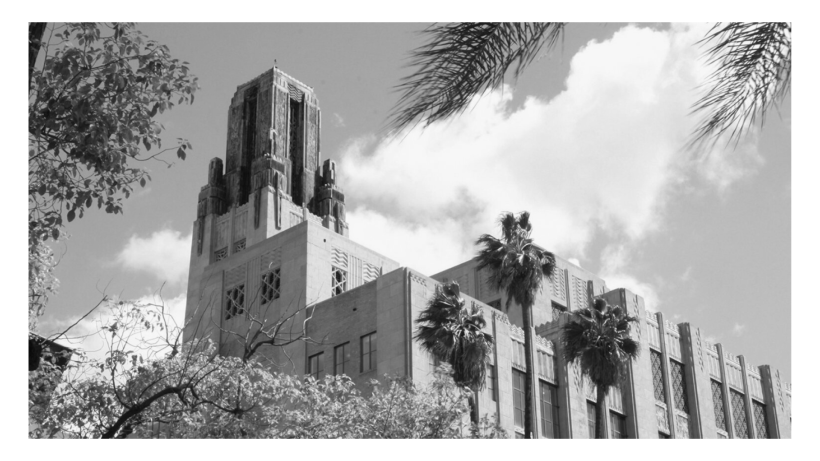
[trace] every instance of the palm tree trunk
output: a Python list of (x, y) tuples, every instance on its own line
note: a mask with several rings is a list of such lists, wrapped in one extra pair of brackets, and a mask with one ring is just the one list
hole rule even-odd
[(477, 394), (476, 390), (470, 387), (470, 394), (468, 397), (468, 403), (470, 408), (470, 412), (471, 422), (476, 425), (478, 425), (479, 421), (478, 415)]
[(534, 343), (531, 330), (532, 320), (531, 318), (532, 312), (531, 306), (522, 306), (522, 313), (524, 328), (525, 354), (526, 375), (524, 392), (525, 394), (525, 403), (524, 424), (525, 438), (532, 438), (535, 431), (533, 408), (533, 404), (534, 400), (532, 384), (535, 370), (532, 349)]
[(596, 418), (596, 430), (595, 439), (602, 439), (606, 438), (606, 428), (605, 423), (607, 415), (606, 414), (606, 398), (608, 391), (608, 387), (597, 385)]

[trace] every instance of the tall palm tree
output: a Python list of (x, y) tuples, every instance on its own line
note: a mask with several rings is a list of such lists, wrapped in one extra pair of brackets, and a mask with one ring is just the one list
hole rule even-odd
[(475, 403), (475, 393), (484, 388), (486, 377), (486, 362), (492, 349), (493, 336), (482, 331), (486, 324), (481, 308), (475, 305), (466, 308), (464, 299), (460, 297), (460, 290), (457, 282), (451, 282), (443, 285), (437, 285), (433, 296), (429, 301), (427, 306), (419, 315), (416, 321), (419, 325), (415, 338), (425, 350), (439, 360), (451, 364), (453, 379), (457, 385), (467, 387), (472, 391), (470, 398), (471, 416), (473, 423), (478, 423), (477, 407)]
[[(436, 23), (422, 31), (428, 42), (411, 52), (410, 66), (416, 68), (413, 74), (404, 78), (397, 88), (402, 94), (391, 114), (389, 123), (395, 132), (418, 123), (425, 125), (462, 113), (474, 97), (501, 86), (510, 67), (515, 63), (514, 78), (518, 77), (545, 46), (548, 51), (558, 43), (567, 23), (452, 23), (440, 25)], [(708, 93), (693, 106), (694, 113), (704, 113), (706, 117), (693, 133), (693, 144), (709, 140), (715, 141), (725, 132), (735, 141), (760, 117), (761, 124), (772, 104), (781, 101), (790, 90), (791, 50), (791, 23), (717, 23), (699, 44), (710, 45), (703, 55), (708, 61), (717, 64), (717, 69), (710, 78)]]
[(499, 219), (502, 235), (500, 239), (488, 234), (481, 235), (475, 243), (482, 247), (477, 255), (477, 270), (488, 269), (490, 273), (488, 282), (497, 291), (503, 291), (506, 296), (505, 306), (508, 311), (513, 301), (522, 308), (525, 346), (526, 378), (524, 393), (525, 401), (524, 429), (526, 438), (531, 438), (534, 431), (532, 404), (534, 400), (532, 387), (534, 372), (532, 325), (532, 309), (536, 294), (540, 291), (544, 277), (551, 278), (555, 265), (555, 258), (553, 254), (534, 245), (530, 236), (532, 229), (529, 213), (525, 211), (516, 216), (508, 212), (501, 215)]
[(618, 306), (610, 307), (603, 299), (597, 298), (591, 308), (584, 308), (571, 312), (571, 320), (563, 326), (562, 336), (563, 356), (568, 363), (579, 362), (582, 371), (597, 388), (596, 414), (596, 438), (604, 438), (605, 399), (611, 387), (619, 383), (625, 375), (628, 361), (635, 359), (639, 353), (639, 343), (630, 337), (630, 325), (638, 319), (628, 315), (625, 309)]

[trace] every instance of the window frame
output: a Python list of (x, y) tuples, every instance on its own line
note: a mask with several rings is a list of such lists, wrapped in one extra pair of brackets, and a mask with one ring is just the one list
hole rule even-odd
[(229, 287), (225, 291), (223, 309), (225, 313), (225, 320), (229, 320), (232, 318), (245, 314), (245, 283), (239, 283)]
[(628, 439), (626, 421), (626, 416), (616, 411), (610, 410), (610, 438), (615, 439)]
[[(561, 439), (560, 428), (558, 396), (558, 387), (544, 380), (539, 380), (539, 391), (540, 407), (539, 416), (541, 419), (541, 435), (546, 438), (557, 439)], [(546, 402), (545, 395), (549, 394), (549, 402)], [(548, 425), (551, 429), (551, 435), (547, 432)], [(551, 421), (546, 420), (548, 413), (551, 418)], [(548, 404), (549, 408), (545, 408)]]
[[(377, 338), (375, 330), (374, 332), (360, 336), (360, 373), (364, 373), (376, 370), (376, 363), (377, 343), (376, 345)], [(367, 340), (367, 346), (368, 344), (367, 352), (365, 352), (365, 340)], [(367, 368), (365, 368), (365, 359), (367, 359)]]
[(514, 426), (523, 430), (525, 422), (524, 419), (526, 414), (525, 409), (526, 402), (525, 397), (525, 386), (526, 374), (516, 368), (512, 368), (513, 400), (513, 406)]
[[(319, 381), (324, 378), (324, 362), (323, 357), (324, 351), (309, 356), (308, 361), (307, 374), (315, 379)], [(314, 362), (316, 364), (316, 368), (314, 371)]]
[[(281, 267), (277, 267), (266, 271), (261, 275), (261, 306), (273, 301), (280, 298), (281, 294)], [(267, 280), (268, 276), (271, 276), (271, 281)]]
[[(334, 347), (334, 365), (333, 372), (335, 376), (342, 374), (347, 375), (347, 368), (349, 368), (350, 356), (350, 343), (349, 341)], [(339, 351), (343, 352), (342, 353), (342, 361), (340, 362), (338, 361), (339, 355)], [(341, 365), (341, 373), (339, 369)]]

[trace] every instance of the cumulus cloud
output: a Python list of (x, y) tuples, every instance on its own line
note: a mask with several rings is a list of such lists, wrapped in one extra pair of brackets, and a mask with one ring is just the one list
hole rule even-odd
[[(119, 308), (119, 299), (112, 297), (108, 302), (101, 305), (93, 312), (70, 329), (65, 336), (59, 338), (56, 342), (76, 350), (83, 350), (89, 359), (104, 359), (112, 346), (110, 333), (103, 332), (102, 328), (111, 324), (114, 317), (114, 309)], [(186, 294), (182, 293), (176, 297), (165, 299), (156, 294), (146, 295), (135, 300), (123, 301), (129, 304), (161, 306), (167, 315), (168, 324), (171, 329), (183, 327), (186, 303)], [(76, 322), (78, 318), (50, 318), (40, 324), (40, 330), (53, 336), (60, 333)], [(160, 344), (164, 338), (165, 331), (156, 329), (136, 332), (129, 338), (129, 344), (135, 345), (142, 341), (154, 344)], [(142, 351), (143, 354), (154, 353), (162, 353), (162, 348), (157, 347), (151, 350)], [(129, 350), (135, 349), (131, 346)]]
[[(348, 186), (350, 237), (423, 272), (433, 273), (463, 261), (475, 255), (474, 241), (481, 233), (497, 232), (496, 220), (501, 211), (531, 211), (536, 241), (560, 255), (583, 258), (595, 231), (602, 230), (608, 238), (628, 244), (637, 242), (661, 227), (666, 199), (682, 184), (698, 179), (714, 189), (725, 188), (754, 169), (755, 144), (745, 145), (741, 162), (721, 152), (701, 158), (681, 150), (696, 121), (688, 113), (697, 96), (695, 89), (709, 72), (693, 43), (702, 38), (709, 25), (681, 25), (662, 31), (634, 26), (623, 27), (609, 40), (589, 43), (573, 56), (564, 91), (548, 101), (528, 96), (521, 107), (512, 107), (512, 88), (487, 93), (460, 117), (409, 131), (397, 139), (385, 140), (370, 136), (351, 140), (342, 150), (339, 170), (341, 184)], [(657, 302), (657, 289), (611, 267), (608, 282), (629, 288), (645, 297), (650, 306)]]
[(169, 229), (165, 229), (155, 232), (145, 238), (133, 234), (117, 256), (116, 261), (126, 269), (147, 272), (155, 276), (159, 281), (178, 286), (184, 285), (187, 281), (192, 234), (183, 235), (177, 231)]
[(599, 272), (599, 276), (604, 279), (609, 289), (623, 288), (627, 289), (644, 298), (645, 307), (653, 311), (658, 311), (661, 303), (657, 285), (640, 280), (629, 272), (630, 252), (626, 245), (610, 245), (605, 248), (601, 255), (601, 268)]

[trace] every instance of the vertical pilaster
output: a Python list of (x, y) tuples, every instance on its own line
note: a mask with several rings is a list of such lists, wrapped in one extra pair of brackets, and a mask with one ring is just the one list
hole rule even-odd
[(656, 316), (659, 328), (660, 344), (662, 355), (662, 365), (667, 414), (669, 424), (670, 434), (672, 438), (677, 438), (676, 429), (676, 419), (674, 409), (675, 407), (672, 393), (669, 366), (669, 357), (667, 349), (667, 336), (663, 313), (658, 312)]
[(721, 383), (724, 399), (724, 408), (726, 421), (727, 431), (729, 438), (735, 438), (734, 427), (734, 421), (732, 409), (730, 388), (728, 382), (728, 375), (725, 362), (725, 355), (722, 344), (716, 344), (717, 352), (718, 350), (721, 376)]
[(739, 355), (738, 358), (740, 362), (744, 398), (745, 404), (746, 416), (748, 428), (748, 435), (750, 439), (754, 439), (758, 437), (755, 430), (755, 423), (749, 383), (749, 379), (747, 374), (746, 361), (744, 355)]

